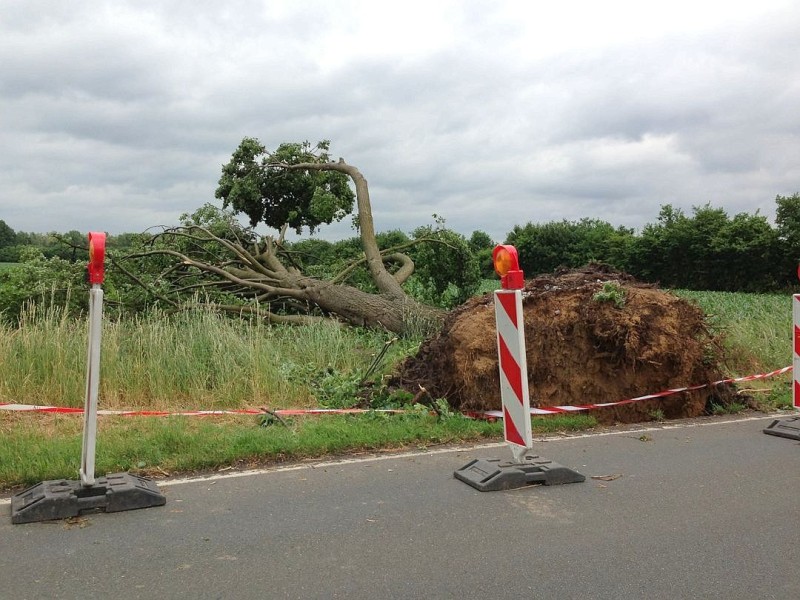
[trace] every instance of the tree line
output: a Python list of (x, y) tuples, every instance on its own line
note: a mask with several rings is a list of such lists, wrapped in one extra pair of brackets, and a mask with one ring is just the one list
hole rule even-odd
[[(82, 250), (87, 244), (86, 240), (88, 232), (81, 232), (74, 230), (63, 233), (54, 232), (48, 233), (40, 233), (15, 231), (4, 220), (0, 219), (0, 262), (17, 263), (26, 261), (32, 253), (48, 259), (55, 257), (73, 262), (86, 260), (86, 252)], [(107, 236), (107, 245), (111, 248), (123, 249), (130, 248), (141, 235), (134, 233), (125, 233), (118, 235)]]
[[(797, 270), (800, 259), (800, 193), (789, 196), (777, 196), (774, 227), (762, 214), (739, 213), (731, 217), (724, 209), (709, 205), (695, 206), (689, 215), (671, 205), (662, 205), (656, 222), (647, 224), (640, 233), (596, 219), (567, 220), (517, 225), (501, 240), (494, 240), (484, 231), (474, 231), (469, 238), (446, 228), (444, 221), (435, 215), (436, 225), (420, 227), (409, 233), (394, 230), (376, 234), (380, 249), (408, 248), (416, 266), (416, 277), (410, 283), (425, 302), (450, 308), (462, 301), (477, 288), (480, 278), (492, 278), (491, 250), (499, 242), (516, 245), (520, 255), (521, 267), (528, 277), (552, 272), (560, 268), (575, 268), (594, 262), (604, 263), (646, 281), (670, 288), (723, 291), (767, 292), (787, 289), (797, 284)], [(0, 219), (0, 262), (22, 262), (57, 259), (71, 263), (85, 261), (86, 232), (70, 231), (63, 234), (16, 232), (4, 221)], [(288, 252), (309, 274), (323, 278), (334, 276), (362, 254), (360, 237), (333, 242), (312, 238), (285, 244)], [(125, 233), (107, 238), (109, 251), (123, 253), (136, 248), (144, 234)], [(350, 279), (361, 287), (370, 287), (368, 277), (354, 269)], [(219, 211), (208, 206), (197, 212), (218, 221), (224, 218)], [(415, 240), (431, 238), (442, 240), (438, 246), (414, 245)]]
[(506, 243), (514, 244), (519, 252), (523, 270), (528, 274), (549, 272), (560, 267), (577, 267), (592, 262), (603, 262), (647, 282), (658, 283), (661, 287), (717, 291), (766, 292), (786, 289), (797, 285), (797, 270), (800, 259), (800, 193), (789, 196), (777, 196), (775, 227), (761, 214), (738, 213), (731, 218), (724, 209), (706, 205), (694, 207), (689, 215), (670, 205), (662, 206), (656, 222), (647, 224), (638, 235), (631, 229), (613, 226), (605, 221), (588, 219), (516, 226), (507, 236)]

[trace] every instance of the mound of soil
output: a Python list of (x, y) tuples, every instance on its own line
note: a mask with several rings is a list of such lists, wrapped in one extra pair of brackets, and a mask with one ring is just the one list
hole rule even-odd
[[(702, 311), (693, 304), (600, 264), (563, 272), (528, 280), (522, 295), (531, 406), (539, 407), (613, 402), (673, 388), (684, 387), (723, 379), (715, 359), (720, 348), (707, 329)], [(450, 313), (440, 333), (424, 342), (416, 356), (407, 359), (400, 367), (392, 383), (415, 394), (422, 385), (434, 397), (444, 397), (458, 410), (492, 410), (501, 408), (493, 293), (474, 299)], [(602, 423), (629, 423), (649, 420), (662, 416), (669, 419), (703, 415), (710, 401), (723, 405), (730, 403), (734, 391), (728, 386), (711, 386), (704, 389), (676, 394), (668, 397), (595, 410), (591, 413)], [(612, 302), (593, 298), (610, 282), (625, 292), (622, 307)]]

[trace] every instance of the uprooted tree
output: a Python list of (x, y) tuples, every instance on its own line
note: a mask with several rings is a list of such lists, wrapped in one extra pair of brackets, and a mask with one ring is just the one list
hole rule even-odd
[[(422, 236), (407, 243), (381, 250), (376, 240), (367, 180), (354, 165), (329, 159), (329, 142), (284, 144), (271, 153), (255, 138), (245, 138), (224, 167), (215, 196), (223, 201), (223, 210), (207, 204), (192, 215), (184, 215), (181, 227), (165, 228), (149, 238), (143, 250), (114, 261), (117, 266), (152, 296), (175, 307), (185, 306), (188, 301), (212, 298), (216, 308), (236, 313), (256, 313), (276, 323), (307, 323), (330, 316), (356, 326), (377, 327), (401, 334), (420, 328), (429, 329), (439, 324), (445, 311), (419, 301), (406, 292), (403, 287), (416, 268), (408, 252), (415, 243), (438, 243), (453, 262), (463, 262), (452, 269), (468, 282), (478, 280), (478, 269), (466, 243), (454, 245), (452, 237), (437, 235)], [(354, 201), (363, 255), (328, 279), (307, 276), (284, 240), (288, 227), (300, 233), (305, 226), (313, 233), (319, 226), (340, 220), (352, 212)], [(367, 270), (373, 291), (346, 283), (350, 274), (358, 267)], [(255, 227), (263, 223), (277, 231), (276, 235), (256, 235)], [(250, 227), (243, 227), (234, 216), (241, 212), (249, 217)], [(131, 266), (137, 260), (140, 269)]]

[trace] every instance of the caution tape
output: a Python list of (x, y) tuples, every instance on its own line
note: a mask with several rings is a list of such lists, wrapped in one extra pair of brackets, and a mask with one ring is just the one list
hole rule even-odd
[[(317, 408), (315, 409), (279, 409), (272, 411), (268, 411), (256, 409), (201, 410), (189, 411), (122, 410), (98, 410), (97, 415), (116, 416), (206, 416), (225, 415), (258, 415), (273, 414), (282, 417), (321, 414), (358, 414), (370, 412), (395, 413), (404, 411), (393, 409), (325, 409)], [(11, 403), (0, 403), (0, 410), (24, 412), (34, 412), (64, 414), (80, 414), (84, 412), (83, 408), (17, 404)]]
[[(228, 415), (254, 415), (273, 414), (281, 417), (311, 415), (336, 414), (391, 413), (403, 413), (398, 409), (333, 409), (315, 408), (313, 409), (277, 409), (273, 411), (257, 409), (201, 410), (176, 412), (148, 410), (98, 410), (97, 415), (124, 416), (205, 416)], [(586, 411), (601, 408), (624, 405), (641, 401), (660, 398), (684, 392), (730, 383), (739, 383), (763, 379), (783, 374), (792, 370), (792, 365), (771, 372), (721, 380), (709, 383), (665, 390), (660, 392), (614, 402), (541, 408), (530, 408), (531, 415), (544, 415)], [(31, 405), (9, 403), (0, 403), (0, 410), (10, 411), (64, 414), (82, 414), (84, 408)], [(466, 416), (495, 419), (504, 417), (501, 411), (466, 412)]]
[[(697, 390), (728, 383), (738, 383), (763, 379), (783, 374), (792, 370), (792, 365), (768, 373), (725, 379), (709, 383), (679, 388), (670, 389), (660, 392), (614, 402), (565, 406), (556, 406), (544, 408), (530, 408), (531, 415), (543, 415), (585, 411), (600, 408), (624, 405), (646, 400), (660, 398), (684, 392)], [(484, 411), (482, 415), (489, 418), (502, 418), (502, 411)]]

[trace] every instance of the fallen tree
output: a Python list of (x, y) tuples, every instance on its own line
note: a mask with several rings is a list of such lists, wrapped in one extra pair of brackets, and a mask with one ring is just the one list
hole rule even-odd
[[(256, 313), (275, 323), (306, 323), (332, 317), (356, 326), (377, 327), (401, 334), (438, 327), (444, 315), (443, 309), (419, 302), (402, 288), (416, 268), (407, 251), (414, 243), (439, 243), (455, 260), (454, 277), (476, 284), (479, 278), (477, 266), (465, 240), (439, 235), (440, 231), (429, 230), (431, 234), (401, 245), (381, 250), (376, 240), (368, 183), (358, 169), (342, 160), (330, 161), (327, 141), (312, 147), (308, 144), (284, 144), (271, 154), (255, 139), (245, 138), (224, 167), (216, 194), (223, 202), (223, 211), (208, 204), (192, 215), (184, 215), (181, 227), (166, 228), (151, 236), (142, 250), (115, 261), (118, 267), (156, 298), (177, 308), (201, 298), (222, 310), (240, 313)], [(340, 220), (352, 212), (354, 199), (363, 257), (328, 279), (307, 276), (285, 243), (285, 234), (290, 227), (299, 233), (305, 226), (313, 233), (320, 225)], [(344, 283), (355, 268), (366, 268), (375, 290), (367, 290)], [(278, 231), (273, 235), (257, 236), (255, 227), (262, 222)], [(130, 261), (149, 264), (150, 277), (141, 277)], [(244, 213), (250, 218), (250, 227), (241, 226), (234, 214)]]

